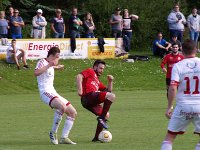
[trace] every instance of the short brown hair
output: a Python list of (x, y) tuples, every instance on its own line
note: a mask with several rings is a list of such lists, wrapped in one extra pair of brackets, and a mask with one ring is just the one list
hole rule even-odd
[(193, 40), (187, 39), (182, 45), (183, 50), (182, 50), (184, 54), (188, 55), (195, 54), (197, 50), (196, 44)]
[(98, 66), (100, 64), (106, 65), (106, 63), (102, 60), (97, 59), (94, 63), (93, 66), (94, 68), (94, 66)]
[(51, 47), (49, 51), (48, 52), (47, 57), (49, 57), (51, 55), (55, 56), (57, 54), (55, 53), (60, 53), (60, 49), (57, 47)]

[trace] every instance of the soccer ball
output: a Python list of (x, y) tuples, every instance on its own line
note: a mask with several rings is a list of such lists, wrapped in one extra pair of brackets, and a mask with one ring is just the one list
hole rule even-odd
[(104, 143), (111, 142), (112, 138), (112, 134), (108, 131), (106, 130), (102, 130), (104, 131), (101, 131), (98, 137), (99, 140)]

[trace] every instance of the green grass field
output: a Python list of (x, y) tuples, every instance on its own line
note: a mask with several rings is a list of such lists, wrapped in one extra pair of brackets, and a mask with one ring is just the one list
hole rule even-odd
[[(103, 76), (101, 77), (102, 81), (106, 83), (106, 74), (112, 74), (115, 76), (114, 91), (117, 97), (116, 101), (112, 106), (110, 112), (111, 116), (109, 124), (109, 131), (113, 134), (113, 139), (111, 143), (91, 143), (94, 134), (97, 122), (96, 117), (81, 106), (79, 98), (76, 93), (75, 80), (75, 76), (83, 69), (91, 66), (94, 60), (62, 60), (61, 63), (65, 65), (65, 70), (56, 72), (55, 82), (55, 86), (58, 92), (65, 97), (68, 98), (78, 111), (78, 115), (70, 135), (71, 139), (78, 143), (77, 145), (51, 145), (49, 141), (48, 133), (51, 128), (53, 115), (53, 111), (40, 100), (35, 77), (33, 76), (33, 72), (36, 62), (28, 61), (32, 69), (17, 71), (14, 65), (8, 65), (3, 62), (0, 63), (0, 75), (2, 78), (0, 82), (0, 150), (59, 150), (63, 149), (82, 150), (102, 150), (106, 149), (119, 150), (159, 150), (162, 141), (166, 133), (168, 120), (164, 116), (165, 110), (167, 105), (165, 89), (165, 77), (159, 66), (161, 59), (157, 58), (151, 58), (149, 62), (144, 62), (126, 63), (120, 60), (106, 60), (108, 66)], [(190, 125), (185, 135), (178, 137), (174, 144), (174, 150), (192, 150), (197, 142), (199, 138), (191, 133), (194, 131)], [(64, 120), (63, 119), (59, 132), (60, 136)]]

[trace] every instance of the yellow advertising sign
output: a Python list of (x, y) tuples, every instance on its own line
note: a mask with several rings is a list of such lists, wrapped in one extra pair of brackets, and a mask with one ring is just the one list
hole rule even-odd
[(104, 46), (104, 50), (105, 50), (104, 52), (100, 52), (99, 47), (97, 46), (88, 46), (88, 58), (91, 59), (102, 59), (115, 58), (115, 47), (113, 46)]

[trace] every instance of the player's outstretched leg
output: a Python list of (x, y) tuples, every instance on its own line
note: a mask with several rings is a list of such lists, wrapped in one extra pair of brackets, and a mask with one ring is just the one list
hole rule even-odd
[(109, 110), (111, 105), (115, 100), (115, 94), (108, 92), (106, 94), (104, 103), (102, 112), (101, 116), (97, 118), (98, 122), (102, 125), (103, 128), (108, 129), (108, 124), (107, 126), (106, 119), (105, 118)]
[(62, 133), (61, 140), (60, 139), (60, 144), (76, 144), (76, 143), (70, 140), (68, 136), (69, 136), (70, 130), (72, 129), (76, 115), (77, 115), (77, 113), (74, 107), (70, 104), (67, 106), (66, 107), (65, 112), (68, 116), (67, 115), (66, 119)]
[(62, 119), (62, 113), (58, 110), (56, 109), (54, 113), (54, 118), (53, 122), (52, 131), (49, 132), (49, 135), (51, 143), (56, 145), (57, 143), (58, 145), (57, 132)]

